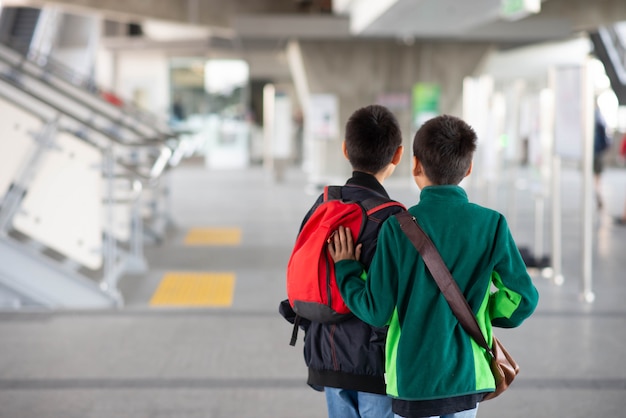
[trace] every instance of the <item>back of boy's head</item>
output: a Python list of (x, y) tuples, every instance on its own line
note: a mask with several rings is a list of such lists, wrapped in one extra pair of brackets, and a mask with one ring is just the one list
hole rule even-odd
[(383, 169), (391, 162), (396, 151), (402, 144), (401, 131), (397, 119), (386, 107), (379, 105), (371, 105), (356, 110), (350, 117), (346, 125), (345, 141), (348, 158), (354, 170), (370, 173), (376, 173)]
[(466, 175), (471, 165), (474, 152), (476, 148), (477, 138), (475, 131), (465, 122), (459, 118), (448, 115), (442, 115), (426, 121), (418, 130), (415, 135), (413, 145), (413, 155), (418, 158), (428, 179), (435, 185), (458, 185)]

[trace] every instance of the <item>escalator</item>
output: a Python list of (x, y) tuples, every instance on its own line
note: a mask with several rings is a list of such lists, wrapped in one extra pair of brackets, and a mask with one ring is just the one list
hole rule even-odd
[(622, 22), (614, 25), (601, 27), (596, 31), (589, 34), (591, 40), (593, 44), (593, 51), (596, 57), (603, 63), (606, 73), (610, 80), (611, 86), (617, 97), (620, 106), (626, 106), (626, 22)]
[(126, 272), (144, 268), (142, 248), (145, 218), (154, 214), (149, 208), (156, 205), (158, 196), (162, 194), (160, 178), (168, 169), (180, 143), (165, 122), (126, 103), (114, 102), (88, 78), (81, 79), (80, 74), (47, 54), (33, 50), (34, 37), (46, 13), (35, 9), (5, 7), (0, 15), (0, 111), (3, 115), (0, 123), (0, 307), (41, 306), (51, 308), (98, 308), (122, 305), (123, 301), (117, 287), (117, 281)]

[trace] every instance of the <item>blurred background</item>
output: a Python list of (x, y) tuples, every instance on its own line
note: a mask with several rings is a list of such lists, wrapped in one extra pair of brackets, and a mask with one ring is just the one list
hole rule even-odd
[[(210, 170), (242, 170), (259, 167), (279, 183), (292, 168), (304, 174), (308, 190), (345, 178), (350, 170), (337, 149), (347, 117), (357, 108), (375, 102), (389, 107), (399, 117), (408, 150), (415, 130), (423, 121), (441, 112), (463, 116), (478, 131), (481, 142), (472, 183), (484, 192), (475, 198), (495, 207), (497, 185), (509, 180), (509, 188), (529, 188), (540, 206), (551, 193), (555, 156), (567, 166), (581, 166), (589, 153), (594, 107), (599, 109), (612, 143), (603, 158), (610, 167), (623, 167), (622, 139), (626, 131), (626, 6), (620, 1), (509, 0), (433, 1), (396, 0), (383, 2), (338, 0), (212, 1), (185, 0), (126, 2), (4, 0), (0, 17), (0, 105), (3, 111), (0, 186), (2, 201), (0, 228), (12, 253), (0, 276), (0, 304), (18, 308), (24, 305), (59, 307), (124, 305), (117, 285), (123, 274), (145, 270), (144, 244), (162, 241), (171, 213), (167, 176), (181, 164), (193, 162)], [(42, 285), (21, 278), (25, 265), (51, 277)], [(409, 174), (409, 158), (403, 159), (397, 175)], [(18, 263), (25, 251), (31, 258)], [(520, 168), (531, 177), (519, 178)]]
[[(589, 330), (576, 321), (614, 321), (611, 330), (624, 328), (623, 278), (626, 213), (626, 5), (623, 0), (230, 0), (58, 0), (1, 0), (0, 9), (0, 255), (0, 416), (44, 416), (45, 405), (53, 404), (49, 416), (324, 416), (323, 398), (306, 388), (301, 353), (286, 346), (290, 329), (275, 312), (284, 294), (284, 268), (302, 218), (325, 183), (343, 184), (351, 170), (340, 151), (346, 120), (356, 108), (377, 102), (395, 113), (403, 131), (405, 156), (387, 186), (392, 196), (410, 206), (419, 195), (409, 173), (412, 135), (425, 120), (444, 112), (462, 117), (475, 128), (480, 139), (473, 174), (463, 183), (472, 201), (504, 212), (526, 261), (545, 297), (539, 317), (559, 321), (548, 335), (555, 347), (572, 346), (554, 329)], [(582, 407), (583, 401), (598, 394), (600, 374), (612, 376), (615, 392), (602, 392), (602, 411), (618, 416), (623, 410), (626, 369), (609, 366), (622, 335), (583, 334), (580, 353), (556, 367), (537, 366), (518, 396), (508, 398), (525, 415), (545, 416), (524, 404), (525, 390), (558, 389), (563, 396), (537, 408), (556, 411), (556, 404), (571, 404), (570, 416), (586, 416), (599, 406)], [(111, 401), (110, 392), (122, 388), (141, 391), (137, 398)], [(607, 134), (606, 148), (594, 151), (595, 123)], [(610, 338), (600, 356), (588, 345), (597, 338)], [(172, 395), (170, 407), (160, 395), (168, 388), (193, 393)], [(541, 365), (541, 350), (527, 349), (528, 362)], [(285, 401), (280, 392), (293, 389), (299, 396)], [(264, 407), (244, 409), (248, 396)], [(297, 399), (305, 399), (309, 408), (298, 409)], [(517, 352), (523, 349), (526, 336), (519, 336)], [(573, 381), (557, 379), (571, 371)]]

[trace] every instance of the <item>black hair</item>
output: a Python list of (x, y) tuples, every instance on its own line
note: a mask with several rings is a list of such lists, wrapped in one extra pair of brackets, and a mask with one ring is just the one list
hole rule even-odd
[(397, 119), (386, 107), (379, 105), (369, 105), (355, 111), (348, 120), (346, 126), (345, 140), (348, 157), (353, 169), (373, 174), (377, 173), (391, 162), (396, 151), (402, 144), (401, 131)]
[(459, 118), (448, 115), (442, 115), (426, 121), (418, 130), (415, 135), (413, 145), (413, 154), (420, 161), (426, 175), (434, 185), (444, 185), (459, 184), (466, 174), (471, 165), (473, 154), (476, 148), (477, 138), (475, 131), (465, 122)]

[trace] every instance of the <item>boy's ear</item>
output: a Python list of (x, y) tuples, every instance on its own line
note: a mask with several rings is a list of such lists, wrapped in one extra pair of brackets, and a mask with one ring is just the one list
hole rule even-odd
[(342, 143), (342, 149), (344, 157), (348, 160), (349, 160), (349, 158), (347, 150), (346, 142), (345, 139)]
[(422, 173), (422, 169), (421, 164), (415, 155), (412, 158), (412, 174), (414, 177), (419, 175)]
[(392, 164), (394, 165), (398, 165), (401, 160), (401, 158), (403, 154), (403, 147), (402, 145), (398, 147), (391, 161)]
[(465, 175), (465, 177), (469, 176), (471, 174), (473, 167), (473, 159), (470, 163), (470, 165)]

